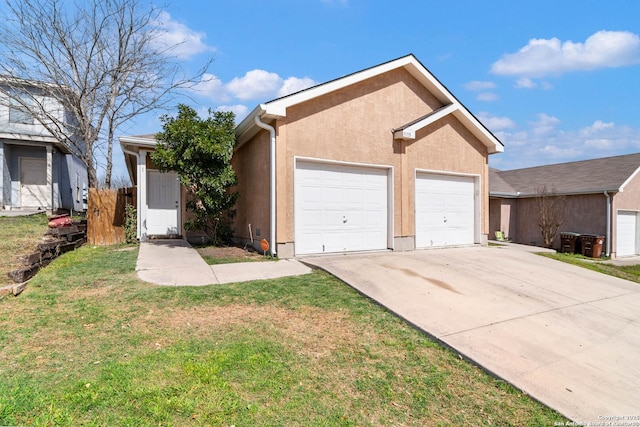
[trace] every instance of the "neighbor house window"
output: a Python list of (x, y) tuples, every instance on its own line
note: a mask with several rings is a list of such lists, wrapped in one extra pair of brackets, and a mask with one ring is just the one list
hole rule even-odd
[(19, 95), (20, 100), (13, 98), (10, 99), (9, 117), (9, 123), (26, 124), (34, 124), (34, 119), (32, 115), (29, 111), (25, 106), (32, 105), (33, 101), (29, 95), (23, 94), (25, 95)]

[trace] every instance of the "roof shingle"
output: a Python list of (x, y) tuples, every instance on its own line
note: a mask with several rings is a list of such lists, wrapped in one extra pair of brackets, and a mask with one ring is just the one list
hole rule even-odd
[(619, 191), (621, 187), (640, 167), (640, 153), (634, 154), (534, 167), (504, 171), (490, 169), (490, 195), (532, 196), (536, 194), (536, 190), (544, 185), (550, 190), (560, 194), (579, 194), (609, 191)]

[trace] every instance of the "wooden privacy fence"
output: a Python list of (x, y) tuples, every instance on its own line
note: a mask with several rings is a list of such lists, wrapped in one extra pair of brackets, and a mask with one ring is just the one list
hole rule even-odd
[(98, 245), (110, 245), (125, 242), (125, 209), (126, 205), (136, 205), (136, 196), (135, 187), (115, 190), (109, 189), (97, 189), (93, 188), (89, 189), (87, 217), (87, 240), (89, 244)]

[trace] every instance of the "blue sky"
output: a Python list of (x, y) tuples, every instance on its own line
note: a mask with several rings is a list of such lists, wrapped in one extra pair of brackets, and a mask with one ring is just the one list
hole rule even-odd
[[(427, 0), (397, 0), (393, 1), (337, 0), (208, 1), (180, 0), (165, 8), (160, 27), (169, 43), (182, 42), (176, 52), (187, 69), (194, 71), (203, 65), (208, 57), (215, 58), (209, 70), (211, 79), (197, 86), (186, 102), (205, 115), (208, 108), (235, 111), (238, 122), (259, 103), (412, 53), (474, 114), (505, 144), (505, 153), (490, 156), (490, 167), (506, 169), (640, 152), (640, 2), (633, 0), (585, 1), (554, 0), (520, 1), (509, 0), (439, 2)], [(122, 129), (122, 134), (131, 135), (158, 132), (162, 127), (155, 113), (134, 120)], [(127, 174), (118, 153), (115, 174)]]

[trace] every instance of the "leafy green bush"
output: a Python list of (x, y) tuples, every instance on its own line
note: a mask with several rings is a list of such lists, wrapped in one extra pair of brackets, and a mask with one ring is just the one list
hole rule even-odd
[(126, 243), (137, 243), (137, 209), (132, 205), (126, 205), (125, 210), (125, 220), (124, 225), (125, 239)]

